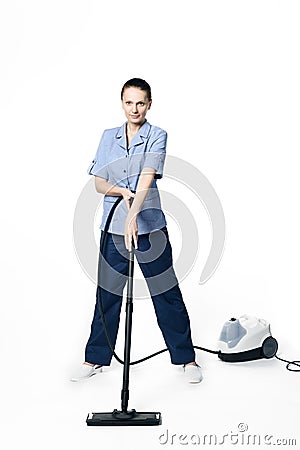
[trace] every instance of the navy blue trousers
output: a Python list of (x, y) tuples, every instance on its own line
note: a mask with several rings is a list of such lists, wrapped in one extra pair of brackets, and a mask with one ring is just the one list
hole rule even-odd
[[(134, 251), (136, 258), (147, 283), (154, 307), (158, 324), (161, 330), (173, 364), (185, 364), (195, 360), (195, 354), (191, 338), (190, 321), (173, 267), (172, 256), (172, 250), (169, 240), (167, 227), (149, 234), (138, 235), (138, 249)], [(99, 254), (98, 273), (98, 282), (105, 319), (112, 344), (115, 345), (117, 337), (124, 288), (127, 282), (128, 270), (128, 252), (125, 247), (123, 236), (107, 233), (103, 252)], [(108, 345), (104, 331), (97, 298), (95, 307), (90, 336), (85, 349), (85, 362), (102, 365), (109, 365), (112, 358), (112, 353)]]

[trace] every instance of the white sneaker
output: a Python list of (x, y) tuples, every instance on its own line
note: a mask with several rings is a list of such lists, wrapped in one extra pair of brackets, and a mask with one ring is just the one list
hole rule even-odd
[(200, 366), (196, 365), (191, 365), (189, 364), (184, 366), (184, 374), (187, 381), (187, 382), (192, 383), (199, 383), (202, 381), (203, 377), (202, 372)]
[(79, 381), (92, 377), (92, 376), (102, 372), (102, 366), (96, 365), (92, 366), (87, 364), (82, 364), (82, 365), (78, 371), (70, 380), (75, 382)]

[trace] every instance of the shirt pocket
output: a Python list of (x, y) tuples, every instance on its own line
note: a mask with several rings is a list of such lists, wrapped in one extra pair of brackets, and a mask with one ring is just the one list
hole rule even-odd
[(118, 196), (113, 196), (105, 195), (104, 198), (104, 203), (115, 203), (116, 200), (117, 202)]

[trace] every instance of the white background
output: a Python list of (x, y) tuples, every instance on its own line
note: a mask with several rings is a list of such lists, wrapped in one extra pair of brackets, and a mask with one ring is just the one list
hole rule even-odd
[[(200, 214), (200, 253), (198, 262), (181, 286), (190, 317), (195, 344), (214, 348), (223, 323), (230, 317), (249, 313), (269, 320), (282, 357), (299, 359), (299, 197), (299, 78), (300, 6), (298, 1), (129, 1), (1, 1), (0, 19), (1, 76), (1, 243), (0, 250), (1, 272), (1, 440), (6, 441), (4, 449), (103, 448), (180, 448), (179, 435), (238, 433), (238, 423), (246, 423), (250, 434), (273, 435), (278, 438), (297, 438), (299, 447), (299, 374), (286, 371), (284, 363), (274, 360), (227, 366), (214, 356), (197, 352), (197, 360), (203, 366), (204, 380), (199, 386), (185, 386), (180, 368), (172, 367), (166, 354), (132, 369), (130, 406), (140, 410), (160, 410), (163, 415), (163, 426), (151, 428), (92, 428), (85, 425), (86, 413), (93, 411), (109, 411), (120, 406), (121, 368), (116, 362), (101, 375), (80, 384), (69, 383), (69, 377), (81, 362), (94, 306), (95, 286), (81, 269), (75, 254), (72, 231), (74, 210), (81, 191), (89, 179), (86, 170), (94, 155), (103, 129), (121, 124), (124, 120), (119, 97), (122, 84), (133, 76), (143, 77), (152, 85), (153, 105), (148, 120), (168, 131), (168, 152), (195, 165), (212, 183), (223, 205), (226, 221), (226, 248), (218, 270), (206, 284), (199, 285), (198, 280), (209, 249), (210, 227), (203, 206), (194, 202), (195, 214)], [(136, 304), (134, 317), (133, 358), (164, 347), (150, 302)], [(174, 255), (178, 254), (180, 241), (178, 230), (170, 223)], [(167, 431), (178, 436), (164, 444), (158, 437)], [(161, 189), (168, 189), (168, 179), (159, 181)], [(172, 186), (172, 192), (181, 197), (181, 187)], [(123, 334), (121, 327), (117, 348), (121, 351)], [(229, 442), (222, 448), (233, 448)]]

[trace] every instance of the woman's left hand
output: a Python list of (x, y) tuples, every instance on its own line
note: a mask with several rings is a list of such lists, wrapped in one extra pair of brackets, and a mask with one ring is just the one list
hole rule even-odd
[(137, 215), (132, 216), (132, 215), (129, 210), (129, 212), (126, 219), (124, 229), (124, 235), (125, 245), (126, 249), (130, 252), (132, 249), (132, 240), (134, 244), (134, 248), (137, 249), (138, 247), (138, 230), (137, 219)]

